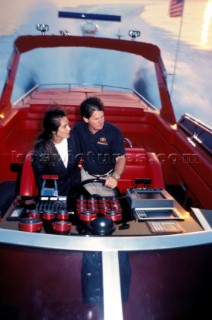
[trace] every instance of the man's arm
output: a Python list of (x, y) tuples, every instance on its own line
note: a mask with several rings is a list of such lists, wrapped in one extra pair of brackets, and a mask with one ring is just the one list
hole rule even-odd
[(120, 177), (124, 171), (126, 166), (126, 156), (124, 155), (122, 156), (120, 156), (116, 157), (116, 163), (112, 175), (106, 178), (105, 186), (112, 188), (112, 189), (116, 187), (120, 178)]
[(113, 177), (117, 180), (119, 180), (121, 175), (122, 175), (125, 169), (126, 165), (126, 157), (124, 154), (123, 156), (119, 156), (116, 158), (116, 162), (112, 176)]

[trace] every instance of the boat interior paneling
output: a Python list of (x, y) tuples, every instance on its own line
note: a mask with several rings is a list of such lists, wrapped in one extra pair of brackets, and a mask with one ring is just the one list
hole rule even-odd
[(17, 190), (17, 185), (15, 181), (3, 181), (5, 182), (0, 182), (0, 222), (1, 220), (1, 219), (11, 204), (19, 191), (19, 187)]
[[(192, 203), (192, 206), (198, 206), (207, 208), (211, 208), (212, 205), (211, 198), (212, 182), (208, 173), (212, 171), (211, 161), (206, 154), (202, 153), (197, 153), (195, 149), (183, 136), (180, 132), (175, 132), (173, 141), (172, 146), (173, 150), (172, 165), (170, 168), (172, 172), (174, 171), (180, 184), (186, 186), (191, 186), (188, 195), (190, 192), (190, 198), (197, 199), (200, 193), (205, 196), (202, 198), (202, 202), (197, 201)], [(170, 177), (173, 177), (173, 174), (170, 174)], [(189, 198), (189, 195), (185, 196)], [(195, 183), (192, 182), (195, 181)]]

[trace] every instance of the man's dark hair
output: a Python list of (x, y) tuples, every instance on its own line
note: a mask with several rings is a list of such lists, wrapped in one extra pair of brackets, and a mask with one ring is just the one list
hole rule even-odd
[(90, 97), (83, 101), (80, 106), (81, 117), (83, 118), (84, 117), (89, 119), (95, 111), (104, 111), (104, 106), (102, 102), (99, 98), (95, 97)]

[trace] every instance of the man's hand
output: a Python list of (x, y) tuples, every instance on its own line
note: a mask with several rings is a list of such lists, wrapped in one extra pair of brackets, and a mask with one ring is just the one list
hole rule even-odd
[(109, 176), (105, 178), (100, 178), (105, 180), (105, 186), (109, 187), (109, 188), (113, 189), (117, 187), (118, 182), (113, 176)]

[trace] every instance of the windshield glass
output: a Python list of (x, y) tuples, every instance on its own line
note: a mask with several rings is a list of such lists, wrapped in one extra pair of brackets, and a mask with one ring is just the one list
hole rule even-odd
[(47, 84), (55, 87), (63, 85), (67, 87), (67, 85), (73, 85), (82, 87), (109, 86), (123, 88), (134, 89), (152, 104), (159, 109), (160, 105), (159, 93), (153, 63), (133, 54), (104, 49), (82, 48), (51, 48), (46, 49), (38, 49), (22, 54), (16, 80), (15, 87), (12, 98), (13, 103), (37, 84)]

